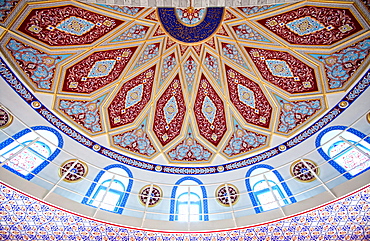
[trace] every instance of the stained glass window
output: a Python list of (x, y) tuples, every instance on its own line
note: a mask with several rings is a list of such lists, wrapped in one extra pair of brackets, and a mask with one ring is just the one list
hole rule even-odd
[(0, 143), (0, 162), (6, 162), (3, 167), (28, 180), (32, 179), (34, 175), (41, 171), (46, 166), (60, 153), (60, 149), (63, 145), (63, 141), (61, 135), (55, 130), (51, 128), (43, 126), (36, 126), (29, 129), (25, 129), (19, 132), (12, 137)]
[(337, 170), (347, 178), (350, 179), (356, 176), (370, 168), (370, 142), (369, 144), (370, 138), (364, 134), (352, 128), (348, 128), (344, 126), (333, 126), (322, 131), (318, 136), (316, 140), (316, 145), (318, 148), (318, 152)]

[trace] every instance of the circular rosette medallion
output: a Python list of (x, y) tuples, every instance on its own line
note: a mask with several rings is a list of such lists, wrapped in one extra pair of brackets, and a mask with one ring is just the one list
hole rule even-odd
[(63, 180), (67, 182), (75, 182), (79, 181), (84, 177), (87, 175), (88, 169), (87, 165), (83, 162), (79, 160), (76, 163), (76, 159), (72, 159), (67, 161), (62, 164), (59, 170), (59, 174), (61, 178), (69, 169), (69, 173), (65, 176)]
[(4, 109), (0, 107), (0, 129), (3, 128), (5, 128), (9, 126), (12, 122), (13, 118), (11, 114), (9, 113)]
[(305, 182), (310, 182), (316, 179), (316, 178), (313, 172), (312, 172), (313, 170), (316, 174), (317, 176), (319, 173), (319, 169), (316, 164), (312, 161), (307, 159), (302, 159), (304, 160), (298, 160), (294, 162), (291, 166), (290, 171), (291, 171), (291, 175), (297, 179), (297, 180)]
[(141, 189), (139, 199), (141, 203), (145, 206), (148, 205), (148, 207), (152, 207), (158, 204), (161, 199), (162, 195), (162, 191), (159, 187), (155, 185), (151, 186), (152, 185), (148, 185), (146, 186), (145, 186)]
[[(229, 184), (227, 184), (227, 189), (225, 185), (223, 185), (219, 186), (216, 191), (216, 196), (217, 200), (221, 205), (228, 206), (230, 205), (230, 203), (233, 205), (238, 201), (239, 197), (239, 192), (237, 188), (233, 185)], [(230, 200), (229, 202), (229, 198), (230, 196)]]

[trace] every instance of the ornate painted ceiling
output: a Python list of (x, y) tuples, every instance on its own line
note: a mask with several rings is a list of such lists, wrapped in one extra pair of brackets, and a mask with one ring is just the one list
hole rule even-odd
[[(3, 32), (1, 50), (36, 96), (56, 115), (86, 137), (125, 155), (154, 165), (166, 163), (172, 165), (209, 166), (218, 155), (226, 163), (242, 159), (267, 150), (275, 144), (274, 140), (288, 140), (309, 126), (335, 104), (330, 101), (333, 95), (344, 94), (361, 74), (369, 63), (368, 56), (370, 49), (369, 24), (365, 6), (360, 2), (306, 2), (249, 7), (205, 8), (158, 8), (132, 7), (97, 4), (88, 5), (73, 1), (40, 2), (10, 1), (3, 2), (0, 19)], [(100, 151), (99, 144), (94, 150)]]

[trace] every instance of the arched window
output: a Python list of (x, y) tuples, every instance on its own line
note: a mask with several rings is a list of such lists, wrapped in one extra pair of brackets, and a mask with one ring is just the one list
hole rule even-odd
[(114, 164), (103, 169), (107, 171), (101, 171), (94, 180), (94, 183), (90, 187), (85, 197), (82, 201), (82, 203), (95, 207), (98, 207), (105, 210), (117, 213), (122, 213), (124, 207), (128, 198), (132, 185), (132, 174), (130, 170), (126, 167), (120, 164)]
[(316, 140), (316, 147), (320, 147), (318, 151), (324, 159), (328, 161), (331, 165), (348, 179), (350, 179), (369, 169), (370, 165), (369, 156), (370, 158), (370, 138), (364, 134), (352, 128), (345, 130), (348, 127), (342, 126), (333, 126), (322, 131), (318, 136)]
[(249, 193), (250, 198), (255, 208), (256, 213), (267, 211), (273, 209), (292, 203), (296, 202), (295, 197), (290, 197), (292, 194), (279, 172), (275, 170), (271, 166), (262, 164), (261, 165), (257, 165), (248, 170), (246, 177), (246, 186)]
[(170, 214), (170, 221), (208, 221), (208, 204), (206, 199), (207, 197), (205, 188), (200, 180), (192, 177), (184, 177), (177, 181), (172, 191), (171, 197)]
[(181, 194), (180, 195), (176, 201), (176, 218), (174, 218), (178, 221), (188, 221), (188, 217), (190, 221), (197, 221), (202, 220), (202, 205), (200, 196), (196, 193), (192, 192), (185, 192)]
[(6, 162), (3, 167), (28, 180), (30, 180), (54, 159), (60, 152), (59, 148), (63, 148), (63, 141), (61, 135), (55, 130), (49, 127), (43, 126), (36, 126), (29, 129), (25, 129), (19, 132), (12, 137), (0, 143), (0, 162)]

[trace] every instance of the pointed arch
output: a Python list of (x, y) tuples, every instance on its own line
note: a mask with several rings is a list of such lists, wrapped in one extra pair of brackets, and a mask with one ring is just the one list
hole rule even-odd
[(133, 183), (133, 176), (131, 171), (125, 166), (121, 164), (113, 164), (106, 167), (98, 173), (82, 201), (82, 203), (90, 206), (97, 207), (100, 205), (101, 209), (112, 212), (122, 214), (125, 205), (129, 196)]
[[(5, 164), (4, 168), (25, 179), (30, 180), (51, 162), (60, 152), (60, 150), (63, 146), (63, 138), (57, 130), (46, 126), (35, 126), (22, 130), (11, 137), (0, 143), (0, 163), (11, 157), (10, 161)], [(23, 150), (21, 149), (27, 146), (29, 147)]]
[[(181, 216), (187, 216), (188, 214), (187, 210), (191, 209), (190, 213), (194, 214), (196, 211), (197, 208), (199, 213), (199, 218), (197, 221), (203, 220), (205, 221), (209, 221), (208, 210), (208, 206), (207, 195), (206, 190), (202, 183), (199, 179), (192, 177), (183, 177), (176, 182), (172, 190), (171, 196), (170, 211), (170, 216), (169, 220), (172, 221), (178, 220), (181, 221)], [(189, 193), (187, 188), (179, 187), (180, 184), (186, 184), (192, 185), (197, 184), (200, 186), (191, 187)], [(190, 208), (186, 208), (184, 212), (180, 211), (180, 207), (185, 204), (186, 206), (190, 205)], [(195, 221), (194, 217), (191, 221)], [(195, 217), (195, 214), (190, 216)]]
[[(279, 172), (269, 165), (264, 164), (260, 164), (254, 166), (247, 171), (245, 181), (247, 190), (253, 205), (256, 213), (267, 211), (278, 207), (278, 205), (275, 201), (273, 194), (280, 200), (279, 202), (281, 206), (296, 202), (296, 200), (293, 196), (288, 186)], [(262, 173), (266, 173), (267, 182), (262, 174)]]

